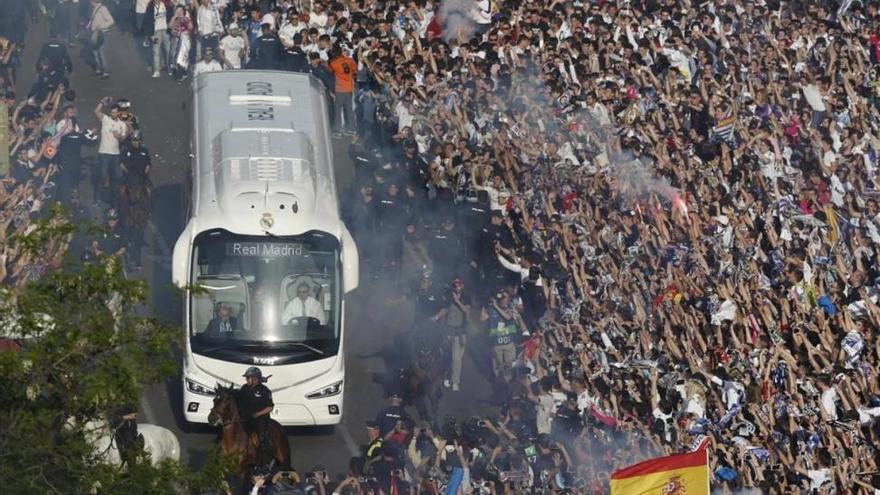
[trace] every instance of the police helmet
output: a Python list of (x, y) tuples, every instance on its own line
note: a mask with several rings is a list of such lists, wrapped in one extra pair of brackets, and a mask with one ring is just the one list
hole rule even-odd
[(262, 374), (261, 370), (257, 367), (251, 367), (246, 370), (246, 371), (243, 377), (247, 378), (252, 377), (256, 377), (262, 379)]
[(111, 220), (118, 220), (119, 218), (119, 214), (117, 210), (113, 208), (112, 208), (107, 211), (107, 212), (106, 216), (108, 221)]

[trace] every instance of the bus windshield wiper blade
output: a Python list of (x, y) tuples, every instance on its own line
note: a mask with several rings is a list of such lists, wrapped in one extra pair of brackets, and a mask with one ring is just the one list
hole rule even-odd
[(217, 351), (224, 350), (228, 350), (237, 347), (237, 346), (231, 343), (225, 343), (227, 344), (211, 347), (207, 349), (202, 349), (197, 351), (193, 350), (197, 354), (205, 354)]
[(325, 355), (325, 352), (319, 349), (307, 344), (300, 342), (280, 342), (276, 344), (284, 347), (291, 346), (301, 347), (309, 350), (321, 356)]

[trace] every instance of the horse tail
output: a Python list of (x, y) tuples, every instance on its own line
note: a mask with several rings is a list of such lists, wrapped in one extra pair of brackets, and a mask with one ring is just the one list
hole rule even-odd
[(167, 458), (172, 460), (179, 463), (181, 453), (181, 449), (179, 441), (176, 435), (175, 435), (170, 430), (168, 431), (170, 438), (170, 446)]

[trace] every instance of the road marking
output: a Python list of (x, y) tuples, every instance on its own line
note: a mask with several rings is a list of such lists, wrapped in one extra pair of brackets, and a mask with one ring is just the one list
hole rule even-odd
[(352, 457), (360, 455), (360, 451), (350, 432), (345, 423), (340, 423), (338, 428), (348, 449)]
[(147, 224), (149, 229), (152, 234), (161, 253), (165, 256), (172, 256), (172, 251), (170, 245), (158, 229), (152, 220), (149, 220)]
[(140, 407), (144, 414), (144, 418), (146, 419), (146, 423), (157, 424), (155, 421), (155, 416), (151, 406), (150, 407), (149, 401), (146, 400), (146, 394), (144, 393), (140, 400)]

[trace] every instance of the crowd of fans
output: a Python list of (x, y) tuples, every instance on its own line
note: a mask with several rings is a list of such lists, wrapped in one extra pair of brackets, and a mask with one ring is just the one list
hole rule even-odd
[[(451, 348), (449, 381), (454, 395), (464, 348), (471, 347), (478, 363), (490, 356), (503, 407), (497, 416), (460, 422), (434, 433), (409, 426), (409, 434), (382, 427), (384, 459), (405, 472), (407, 481), (430, 492), (432, 483), (455, 482), (456, 467), (464, 467), (474, 491), (603, 493), (612, 470), (650, 457), (709, 448), (713, 486), (723, 491), (753, 486), (767, 492), (871, 493), (877, 486), (877, 394), (878, 242), (876, 70), (878, 5), (874, 2), (666, 2), (501, 2), (491, 5), (490, 22), (481, 24), (480, 2), (470, 24), (436, 22), (445, 9), (414, 1), (381, 10), (369, 5), (329, 9), (351, 22), (358, 73), (359, 126), (368, 143), (396, 143), (362, 179), (352, 223), (363, 251), (381, 267), (397, 266), (406, 285), (428, 264), (436, 281), (451, 284), (442, 303), (424, 296), (425, 316), (445, 323)], [(386, 493), (400, 478), (383, 474), (379, 478)], [(416, 297), (430, 293), (430, 282), (417, 285)], [(448, 29), (473, 29), (466, 40)]]
[[(201, 71), (240, 67), (308, 71), (325, 81), (337, 131), (356, 130), (351, 149), (358, 175), (345, 211), (370, 272), (392, 278), (416, 302), (416, 335), (441, 336), (448, 394), (462, 393), (461, 364), (469, 353), (477, 363), (490, 361), (499, 413), (479, 419), (410, 420), (396, 390), (367, 430), (369, 444), (339, 485), (318, 466), (303, 475), (280, 472), (258, 479), (254, 492), (308, 488), (319, 493), (605, 493), (612, 470), (655, 456), (708, 448), (713, 487), (731, 491), (749, 486), (775, 493), (870, 493), (879, 488), (877, 442), (880, 297), (877, 97), (880, 7), (876, 1), (688, 0), (594, 1), (508, 0), (389, 1), (153, 0), (132, 2), (138, 35), (153, 51), (153, 77), (169, 71), (178, 81)], [(13, 181), (7, 181), (3, 210), (7, 228), (25, 229), (66, 167), (53, 167), (45, 147), (64, 126), (55, 117), (76, 99), (63, 83), (34, 91), (16, 107)], [(37, 269), (5, 248), (7, 279), (19, 280)], [(51, 60), (38, 70), (68, 71)], [(0, 63), (10, 41), (0, 37)], [(109, 100), (95, 111), (111, 113)], [(134, 134), (128, 125), (116, 137)]]
[[(39, 279), (49, 270), (61, 266), (72, 245), (82, 248), (82, 260), (86, 261), (102, 254), (130, 255), (125, 258), (129, 269), (139, 269), (143, 233), (149, 211), (150, 182), (149, 178), (150, 154), (141, 144), (140, 130), (129, 100), (105, 97), (93, 111), (101, 126), (93, 129), (86, 129), (78, 119), (80, 102), (69, 81), (74, 66), (64, 37), (88, 39), (89, 23), (71, 22), (71, 33), (57, 26), (57, 18), (50, 24), (50, 39), (40, 47), (33, 82), (26, 92), (15, 84), (25, 40), (25, 28), (36, 12), (24, 2), (9, 1), (3, 8), (7, 16), (0, 30), (0, 62), (7, 61), (0, 68), (0, 90), (4, 111), (8, 111), (9, 130), (8, 141), (9, 161), (2, 180), (0, 216), (4, 230), (0, 252), (0, 278), (5, 284), (18, 285)], [(34, 249), (24, 240), (45, 220), (49, 228), (61, 226), (67, 220), (94, 220), (92, 211), (85, 204), (90, 202), (102, 206), (103, 218), (97, 219), (101, 227), (97, 234), (77, 237), (71, 234), (40, 249)], [(80, 182), (87, 174), (91, 179), (91, 193), (87, 198)], [(83, 156), (86, 147), (97, 147), (97, 159)], [(91, 6), (95, 10), (106, 7), (94, 1)]]

